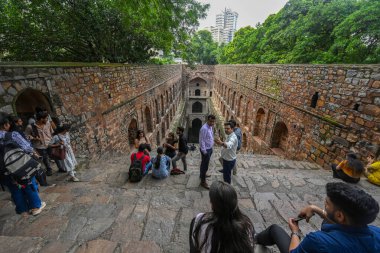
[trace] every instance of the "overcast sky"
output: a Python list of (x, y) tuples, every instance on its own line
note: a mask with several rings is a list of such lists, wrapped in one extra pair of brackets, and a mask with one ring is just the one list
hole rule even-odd
[(258, 22), (263, 23), (267, 17), (271, 14), (277, 13), (285, 4), (288, 0), (197, 0), (198, 2), (205, 3), (209, 3), (210, 7), (208, 13), (207, 18), (203, 20), (200, 20), (200, 28), (211, 26), (215, 26), (216, 15), (222, 12), (226, 7), (231, 9), (239, 14), (237, 22), (237, 29), (250, 25), (250, 26), (254, 27)]

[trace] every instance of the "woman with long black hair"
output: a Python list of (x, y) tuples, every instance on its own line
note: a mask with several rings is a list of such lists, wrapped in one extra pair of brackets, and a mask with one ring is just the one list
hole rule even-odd
[(240, 211), (238, 206), (237, 193), (231, 185), (221, 181), (216, 181), (212, 183), (209, 192), (210, 200), (212, 208), (212, 212), (198, 214), (191, 222), (190, 233), (190, 253), (245, 253), (254, 252), (254, 245), (253, 240), (254, 228), (250, 219)]
[(170, 163), (171, 159), (167, 155), (163, 154), (163, 149), (162, 147), (158, 147), (157, 150), (157, 155), (156, 157), (152, 159), (153, 166), (152, 167), (152, 177), (156, 178), (157, 179), (162, 179), (168, 177), (168, 176), (170, 173)]

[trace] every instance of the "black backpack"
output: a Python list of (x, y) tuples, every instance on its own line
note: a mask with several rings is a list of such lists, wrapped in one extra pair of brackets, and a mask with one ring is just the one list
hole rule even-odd
[(12, 139), (12, 134), (13, 133), (9, 132), (5, 134), (4, 138), (0, 139), (0, 171), (1, 175), (9, 176), (18, 183), (23, 185), (28, 184), (31, 180), (31, 178), (37, 175), (40, 169), (40, 163), (31, 156), (21, 149), (19, 145)]
[(137, 159), (137, 156), (135, 152), (134, 157), (132, 164), (130, 165), (129, 172), (129, 180), (132, 182), (140, 182), (143, 176), (142, 169), (142, 160), (144, 159), (145, 155), (144, 155), (139, 159)]

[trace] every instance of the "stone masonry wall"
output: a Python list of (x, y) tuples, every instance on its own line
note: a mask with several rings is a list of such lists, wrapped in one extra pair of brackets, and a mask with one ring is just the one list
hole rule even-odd
[[(374, 153), (380, 144), (380, 65), (233, 65), (217, 65), (215, 69), (214, 104), (224, 117), (234, 117), (239, 122), (244, 133), (243, 142), (244, 149), (269, 154), (278, 153), (289, 158), (301, 160), (307, 159), (328, 168), (330, 163), (340, 161), (351, 148), (365, 156), (370, 152)], [(311, 101), (315, 91), (319, 93), (315, 108), (311, 108)]]
[[(64, 122), (72, 123), (73, 127), (71, 132), (73, 145), (78, 153), (95, 157), (109, 151), (129, 152), (131, 148), (129, 144), (132, 133), (139, 129), (144, 129), (147, 135), (154, 144), (163, 138), (162, 130), (166, 130), (174, 116), (176, 108), (182, 98), (179, 94), (181, 89), (182, 65), (172, 65), (156, 66), (152, 66), (78, 67), (14, 67), (0, 66), (0, 111), (9, 113), (16, 114), (16, 100), (24, 91), (32, 89), (42, 93), (51, 103), (54, 115), (56, 115)], [(147, 121), (150, 121), (151, 129), (148, 129)]]

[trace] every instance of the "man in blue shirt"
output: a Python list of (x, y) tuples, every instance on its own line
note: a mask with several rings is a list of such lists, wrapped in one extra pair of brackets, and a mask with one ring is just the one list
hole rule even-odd
[(255, 236), (256, 243), (264, 245), (277, 245), (281, 253), (287, 252), (296, 253), (304, 252), (305, 253), (321, 252), (330, 253), (362, 253), (367, 252), (369, 253), (380, 252), (380, 228), (368, 225), (374, 221), (379, 211), (379, 205), (374, 198), (362, 190), (352, 185), (340, 182), (335, 183), (327, 183), (326, 188), (327, 196), (325, 202), (325, 210), (313, 205), (309, 205), (301, 210), (298, 217), (303, 218), (308, 222), (313, 215), (317, 214), (324, 219), (321, 230), (307, 234), (301, 242), (300, 237), (300, 231), (297, 219), (289, 218), (290, 237), (279, 225), (272, 225), (265, 230)]

